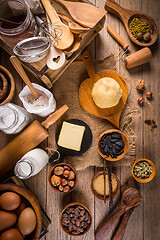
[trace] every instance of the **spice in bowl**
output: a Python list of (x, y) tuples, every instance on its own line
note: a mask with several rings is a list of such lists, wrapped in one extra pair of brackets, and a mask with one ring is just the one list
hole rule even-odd
[(137, 162), (134, 167), (133, 171), (134, 175), (138, 178), (143, 179), (149, 178), (152, 173), (152, 166), (146, 161), (139, 161), (141, 162)]
[(138, 18), (133, 18), (130, 23), (129, 26), (131, 32), (134, 37), (140, 42), (145, 43), (150, 41), (151, 40), (151, 36), (149, 27), (147, 23), (142, 21)]

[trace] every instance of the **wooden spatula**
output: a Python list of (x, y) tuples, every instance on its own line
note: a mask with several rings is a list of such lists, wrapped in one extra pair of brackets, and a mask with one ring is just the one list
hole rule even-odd
[(98, 8), (92, 5), (86, 3), (78, 2), (73, 2), (61, 0), (55, 0), (58, 2), (62, 4), (68, 11), (74, 20), (84, 27), (88, 27), (92, 28), (105, 16), (106, 12), (107, 11)]

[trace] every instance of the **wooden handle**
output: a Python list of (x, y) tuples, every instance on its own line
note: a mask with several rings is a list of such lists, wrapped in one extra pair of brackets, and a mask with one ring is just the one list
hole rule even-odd
[(87, 70), (88, 74), (90, 77), (90, 78), (95, 79), (96, 76), (95, 71), (93, 66), (92, 61), (90, 57), (89, 53), (86, 49), (86, 51), (82, 53), (81, 57), (84, 63)]
[(46, 12), (48, 15), (50, 19), (53, 24), (57, 24), (61, 23), (61, 21), (57, 13), (54, 8), (51, 4), (49, 0), (41, 0), (46, 11)]
[(122, 240), (124, 235), (127, 224), (129, 219), (131, 215), (134, 210), (134, 208), (132, 208), (130, 209), (124, 213), (122, 220), (112, 240)]
[(151, 50), (147, 47), (144, 48), (128, 56), (124, 59), (126, 62), (126, 66), (128, 69), (141, 65), (150, 61), (152, 57), (152, 55)]
[(41, 123), (42, 126), (46, 129), (47, 129), (59, 119), (68, 109), (68, 107), (69, 106), (65, 105), (63, 106), (55, 112), (50, 115), (46, 120)]
[(24, 70), (20, 62), (16, 56), (12, 56), (11, 55), (10, 60), (12, 64), (23, 80), (29, 88), (31, 91), (35, 99), (39, 97), (39, 95), (36, 91), (29, 79)]
[(116, 30), (112, 25), (108, 25), (107, 28), (108, 33), (121, 45), (124, 50), (126, 50), (129, 46), (122, 38)]
[(104, 240), (111, 230), (115, 225), (121, 215), (126, 211), (127, 207), (126, 205), (125, 205), (121, 202), (117, 210), (103, 225), (96, 233), (95, 238), (97, 240)]
[(58, 13), (58, 16), (67, 23), (73, 23), (73, 21), (68, 17), (62, 13)]
[(113, 0), (107, 0), (105, 4), (105, 9), (110, 12), (113, 13), (122, 19), (122, 18), (127, 19), (131, 17), (131, 15), (130, 11), (125, 9), (118, 4)]

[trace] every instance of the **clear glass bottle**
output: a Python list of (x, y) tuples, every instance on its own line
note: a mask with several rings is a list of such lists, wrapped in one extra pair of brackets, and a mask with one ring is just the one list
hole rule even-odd
[(0, 0), (0, 18), (5, 20), (4, 21), (0, 21), (0, 33), (1, 37), (6, 44), (12, 48), (19, 42), (22, 40), (27, 38), (36, 36), (38, 33), (38, 28), (35, 21), (34, 17), (31, 12), (28, 3), (24, 0)]
[(7, 134), (16, 134), (20, 132), (32, 121), (32, 117), (31, 116), (26, 110), (21, 107), (11, 103), (8, 103), (1, 106), (0, 107), (0, 130)]
[(48, 155), (43, 149), (37, 148), (35, 149), (34, 149), (25, 154), (16, 164), (14, 169), (14, 173), (18, 178), (23, 179), (27, 179), (37, 174), (45, 167), (49, 160), (49, 156)]

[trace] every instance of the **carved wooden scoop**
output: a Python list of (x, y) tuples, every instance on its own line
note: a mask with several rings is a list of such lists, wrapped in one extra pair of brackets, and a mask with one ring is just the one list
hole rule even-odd
[(141, 195), (139, 191), (133, 188), (130, 188), (126, 190), (123, 195), (121, 201), (117, 210), (116, 211), (104, 224), (96, 233), (95, 238), (97, 240), (104, 240), (116, 223), (121, 215), (128, 210), (134, 207), (139, 205), (141, 201), (142, 196)]

